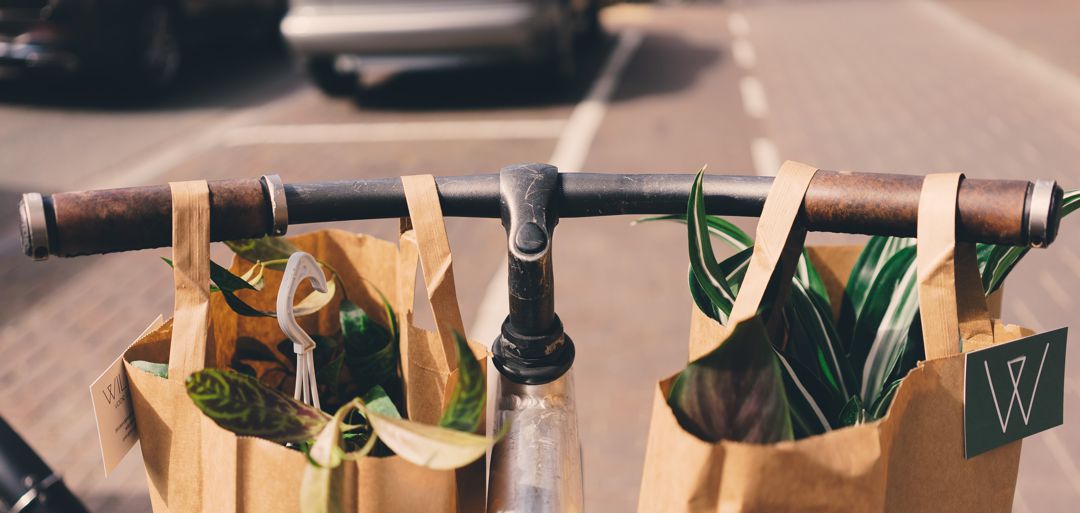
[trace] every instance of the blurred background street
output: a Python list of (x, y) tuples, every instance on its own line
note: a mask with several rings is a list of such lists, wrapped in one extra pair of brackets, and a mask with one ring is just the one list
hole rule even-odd
[[(107, 479), (103, 475), (87, 387), (156, 316), (172, 309), (172, 274), (157, 250), (34, 263), (21, 254), (16, 207), (19, 195), (279, 173), (285, 182), (384, 177), (423, 173), (454, 175), (497, 172), (504, 164), (551, 161), (565, 171), (692, 173), (706, 163), (712, 173), (772, 175), (786, 158), (828, 169), (919, 174), (956, 170), (977, 178), (1055, 179), (1067, 190), (1080, 185), (1080, 2), (1071, 0), (731, 0), (719, 2), (619, 4), (600, 12), (605, 35), (579, 50), (576, 78), (559, 92), (544, 76), (511, 65), (392, 73), (392, 67), (364, 76), (364, 89), (338, 98), (325, 95), (294, 65), (284, 44), (272, 38), (205, 52), (189, 60), (166, 95), (141, 99), (64, 80), (0, 82), (0, 205), (7, 214), (0, 230), (0, 412), (95, 512), (149, 512), (145, 477), (137, 450)], [(575, 371), (585, 461), (586, 509), (591, 513), (623, 513), (635, 510), (654, 385), (686, 364), (690, 301), (686, 288), (686, 231), (678, 224), (631, 225), (632, 217), (561, 221), (555, 239), (556, 307), (578, 349)], [(1005, 321), (1041, 329), (1069, 326), (1079, 331), (1080, 220), (1068, 219), (1050, 250), (1032, 252), (1007, 282), (1003, 314)], [(1073, 512), (1080, 501), (1080, 357), (1074, 347), (1067, 360), (1065, 426), (1025, 440), (1014, 512)], [(503, 230), (497, 220), (449, 219), (458, 290), (469, 338), (490, 343), (506, 310)], [(334, 225), (392, 239), (397, 220)], [(854, 242), (858, 237), (814, 233), (811, 243)], [(215, 244), (214, 257), (223, 264), (229, 253)], [(290, 234), (320, 227), (294, 226)]]

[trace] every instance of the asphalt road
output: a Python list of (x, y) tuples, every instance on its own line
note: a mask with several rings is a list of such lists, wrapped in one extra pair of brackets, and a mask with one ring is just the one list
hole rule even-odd
[[(134, 101), (67, 85), (0, 84), (0, 206), (13, 221), (19, 193), (48, 192), (278, 173), (288, 182), (428, 173), (448, 175), (494, 172), (508, 163), (548, 161), (566, 170), (691, 173), (706, 163), (716, 173), (773, 174), (782, 159), (801, 160), (827, 169), (919, 173), (960, 170), (978, 178), (1055, 178), (1068, 188), (1080, 185), (1075, 163), (1080, 151), (1080, 6), (1066, 0), (991, 2), (970, 0), (883, 2), (764, 0), (662, 7), (629, 6), (605, 11), (608, 39), (584, 54), (580, 82), (562, 94), (513, 68), (377, 76), (361, 99), (328, 99), (309, 86), (278, 49), (248, 49), (196, 63), (174, 95), (159, 101)], [(152, 251), (33, 263), (20, 256), (14, 221), (0, 226), (0, 353), (0, 411), (98, 512), (149, 511), (139, 455), (135, 453), (107, 480), (103, 479), (86, 387), (154, 316), (171, 310), (171, 274)], [(620, 513), (634, 510), (654, 382), (685, 364), (690, 302), (685, 289), (685, 234), (678, 225), (630, 225), (631, 218), (562, 221), (555, 237), (557, 309), (579, 349), (575, 370), (585, 458), (587, 511)], [(1066, 426), (1026, 441), (1015, 512), (1070, 512), (1080, 495), (1080, 360), (1072, 351), (1067, 362)], [(1080, 234), (1071, 220), (1051, 250), (1033, 253), (1010, 280), (1003, 313), (1007, 321), (1044, 329), (1074, 324), (1080, 275)], [(448, 222), (460, 298), (471, 339), (489, 340), (506, 309), (499, 289), (505, 243), (498, 222), (453, 219)], [(391, 238), (396, 221), (345, 223), (345, 227)], [(847, 242), (851, 237), (814, 235), (812, 242)]]

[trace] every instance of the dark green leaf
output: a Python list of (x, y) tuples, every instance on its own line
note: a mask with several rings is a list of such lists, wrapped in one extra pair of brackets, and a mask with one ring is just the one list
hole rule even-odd
[(914, 247), (907, 247), (893, 255), (874, 279), (865, 303), (859, 315), (854, 332), (854, 337), (849, 358), (854, 369), (861, 369), (859, 393), (864, 404), (873, 404), (907, 347), (909, 329), (918, 311), (917, 278)]
[[(718, 237), (735, 249), (740, 251), (754, 244), (753, 239), (737, 226), (723, 218), (715, 216), (707, 215), (705, 218), (705, 222), (711, 234)], [(688, 217), (684, 214), (672, 214), (669, 215), (646, 217), (636, 220), (635, 223), (667, 220), (686, 223)]]
[(831, 430), (843, 404), (841, 396), (836, 395), (835, 391), (825, 384), (807, 368), (798, 362), (789, 360), (777, 351), (776, 356), (779, 361), (795, 437), (800, 438), (820, 434)]
[(342, 302), (339, 316), (343, 335), (343, 345), (345, 352), (345, 363), (354, 382), (364, 390), (395, 376), (397, 372), (398, 349), (394, 334), (376, 322), (362, 309), (347, 300)]
[(156, 375), (162, 378), (168, 378), (168, 363), (157, 363), (139, 360), (131, 361), (132, 366), (145, 372)]
[(858, 395), (852, 395), (841, 412), (839, 421), (841, 426), (852, 426), (862, 424), (868, 420), (868, 412), (864, 409), (862, 401)]
[(701, 290), (707, 295), (722, 317), (721, 323), (726, 323), (726, 312), (730, 311), (734, 296), (715, 257), (712, 247), (706, 218), (702, 185), (704, 174), (704, 167), (696, 176), (687, 206), (687, 224), (691, 267), (701, 286)]
[(869, 415), (868, 420), (877, 420), (881, 418), (886, 414), (891, 403), (902, 382), (903, 378), (892, 381), (886, 386), (877, 399), (872, 405), (869, 411)]
[(456, 386), (451, 396), (450, 401), (439, 422), (439, 426), (465, 432), (475, 432), (480, 425), (486, 406), (486, 383), (484, 377), (484, 372), (465, 339), (457, 332), (453, 330), (452, 334), (456, 344), (458, 356), (458, 370)]
[(269, 264), (268, 267), (279, 270), (283, 270), (288, 258), (294, 253), (300, 250), (285, 238), (267, 236), (257, 239), (243, 239), (224, 242), (234, 253), (247, 260), (253, 262), (261, 261), (265, 262), (286, 260), (286, 262)]
[(399, 410), (381, 386), (375, 385), (366, 393), (362, 397), (363, 402), (368, 410), (389, 418), (401, 419), (402, 417)]
[(760, 320), (755, 317), (735, 325), (726, 339), (718, 348), (689, 364), (673, 381), (668, 397), (668, 403), (682, 427), (702, 440), (713, 442), (725, 439), (757, 443), (767, 443), (792, 439), (792, 425), (779, 364)]
[(856, 390), (858, 381), (850, 365), (831, 317), (831, 308), (815, 293), (804, 287), (802, 280), (794, 279), (792, 285), (790, 295), (785, 306), (785, 315), (788, 321), (788, 341), (785, 347), (785, 355), (810, 369), (815, 369), (814, 374), (831, 387), (834, 393), (842, 397), (848, 397)]
[[(845, 287), (838, 325), (838, 331), (844, 342), (844, 347), (851, 352), (853, 342), (856, 338), (855, 327), (868, 297), (872, 297), (871, 290), (872, 285), (879, 280), (878, 276), (884, 269), (885, 264), (897, 253), (914, 245), (914, 239), (905, 238), (874, 236), (865, 245), (852, 269)], [(861, 362), (853, 362), (853, 366), (857, 369), (861, 368)]]
[(241, 436), (255, 436), (280, 443), (299, 442), (314, 438), (330, 420), (329, 416), (318, 410), (261, 384), (258, 380), (230, 370), (207, 369), (193, 373), (186, 381), (187, 393), (197, 407), (221, 427)]

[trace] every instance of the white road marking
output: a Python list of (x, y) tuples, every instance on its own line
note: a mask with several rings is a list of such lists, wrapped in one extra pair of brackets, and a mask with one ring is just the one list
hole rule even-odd
[(728, 25), (729, 31), (733, 36), (738, 38), (745, 37), (750, 33), (750, 26), (748, 20), (740, 13), (736, 13), (729, 14), (728, 19)]
[(1006, 63), (1014, 68), (1017, 76), (1023, 76), (1038, 82), (1046, 88), (1056, 91), (1069, 100), (1080, 105), (1080, 77), (1035, 54), (1021, 48), (1001, 35), (995, 33), (959, 14), (951, 8), (936, 2), (925, 0), (916, 0), (911, 3), (940, 25), (949, 33), (969, 41), (973, 50), (990, 54), (996, 61)]
[[(641, 43), (642, 37), (638, 31), (630, 29), (620, 33), (616, 46), (609, 56), (602, 70), (584, 99), (576, 105), (564, 128), (549, 163), (559, 168), (560, 172), (579, 172), (586, 159), (592, 141), (601, 124), (611, 97), (625, 68)], [(469, 334), (469, 338), (487, 343), (494, 340), (508, 311), (508, 270), (508, 263), (504, 257), (487, 287)]]
[(756, 64), (756, 53), (751, 43), (745, 39), (739, 38), (732, 41), (732, 52), (735, 62), (744, 69), (752, 69)]
[(280, 107), (303, 98), (304, 88), (298, 88), (267, 104), (260, 104), (245, 108), (207, 126), (199, 128), (197, 132), (163, 149), (152, 149), (150, 156), (122, 170), (115, 172), (84, 186), (84, 189), (102, 189), (118, 187), (130, 187), (150, 183), (191, 158), (218, 145), (222, 137), (233, 128), (248, 124), (268, 114), (268, 106)]
[(744, 111), (750, 117), (756, 119), (763, 119), (768, 113), (768, 106), (763, 86), (760, 80), (753, 76), (745, 76), (740, 81), (740, 90)]
[(774, 176), (778, 171), (781, 163), (776, 145), (768, 138), (761, 137), (754, 139), (751, 143), (751, 155), (755, 171), (760, 176)]
[(246, 126), (234, 128), (224, 135), (223, 143), (229, 146), (390, 142), (419, 141), (480, 140), (551, 139), (559, 137), (567, 123), (561, 119), (526, 119), (520, 120), (427, 121), (405, 122), (314, 124)]
[(559, 139), (549, 163), (559, 168), (560, 172), (580, 172), (593, 139), (606, 113), (608, 103), (625, 67), (641, 43), (642, 37), (638, 31), (628, 31), (621, 32), (617, 45), (610, 55), (601, 73), (594, 83), (585, 99), (576, 105)]
[(1080, 471), (1069, 453), (1065, 444), (1054, 430), (1049, 430), (1040, 434), (1038, 438), (1044, 442), (1048, 447), (1052, 456), (1062, 470), (1065, 477), (1076, 493), (1080, 494)]

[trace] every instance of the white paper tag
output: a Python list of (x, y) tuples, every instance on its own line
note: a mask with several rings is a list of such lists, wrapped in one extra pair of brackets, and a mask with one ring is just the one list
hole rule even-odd
[[(138, 440), (138, 434), (136, 427), (128, 380), (121, 355), (112, 363), (90, 387), (90, 390), (106, 477), (121, 462)], [(143, 332), (137, 339), (154, 330), (163, 324), (163, 318), (159, 315)]]

